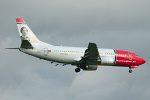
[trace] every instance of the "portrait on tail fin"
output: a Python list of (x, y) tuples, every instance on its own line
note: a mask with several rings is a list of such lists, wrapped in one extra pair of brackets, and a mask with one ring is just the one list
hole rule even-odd
[(22, 33), (21, 38), (22, 42), (24, 40), (29, 40), (28, 35), (28, 29), (26, 27), (22, 27), (20, 31)]

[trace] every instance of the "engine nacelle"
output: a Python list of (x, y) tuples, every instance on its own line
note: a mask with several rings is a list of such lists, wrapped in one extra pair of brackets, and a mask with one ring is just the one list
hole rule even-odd
[(114, 65), (115, 61), (116, 60), (112, 57), (101, 57), (101, 64), (104, 65)]
[(87, 65), (82, 69), (85, 70), (97, 70), (97, 65)]

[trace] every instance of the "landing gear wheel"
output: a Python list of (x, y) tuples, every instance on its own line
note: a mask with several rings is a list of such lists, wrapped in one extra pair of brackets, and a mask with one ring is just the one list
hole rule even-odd
[(132, 70), (130, 68), (129, 73), (132, 73)]
[(75, 71), (76, 73), (80, 72), (80, 68), (76, 68)]

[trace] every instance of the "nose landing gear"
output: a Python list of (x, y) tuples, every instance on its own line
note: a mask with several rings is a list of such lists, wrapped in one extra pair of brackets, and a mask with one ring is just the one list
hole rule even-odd
[(132, 73), (132, 70), (129, 66), (129, 73)]
[(132, 71), (133, 70), (129, 69), (129, 73), (132, 73)]

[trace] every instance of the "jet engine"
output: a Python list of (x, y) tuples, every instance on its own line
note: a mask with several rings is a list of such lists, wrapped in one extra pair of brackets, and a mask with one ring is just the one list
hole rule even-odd
[(90, 71), (94, 70), (97, 70), (97, 65), (87, 65), (83, 67), (83, 70), (90, 70), (88, 71), (92, 70)]
[(101, 57), (101, 64), (104, 65), (102, 64), (107, 65), (113, 65), (115, 61), (116, 60), (112, 57)]

